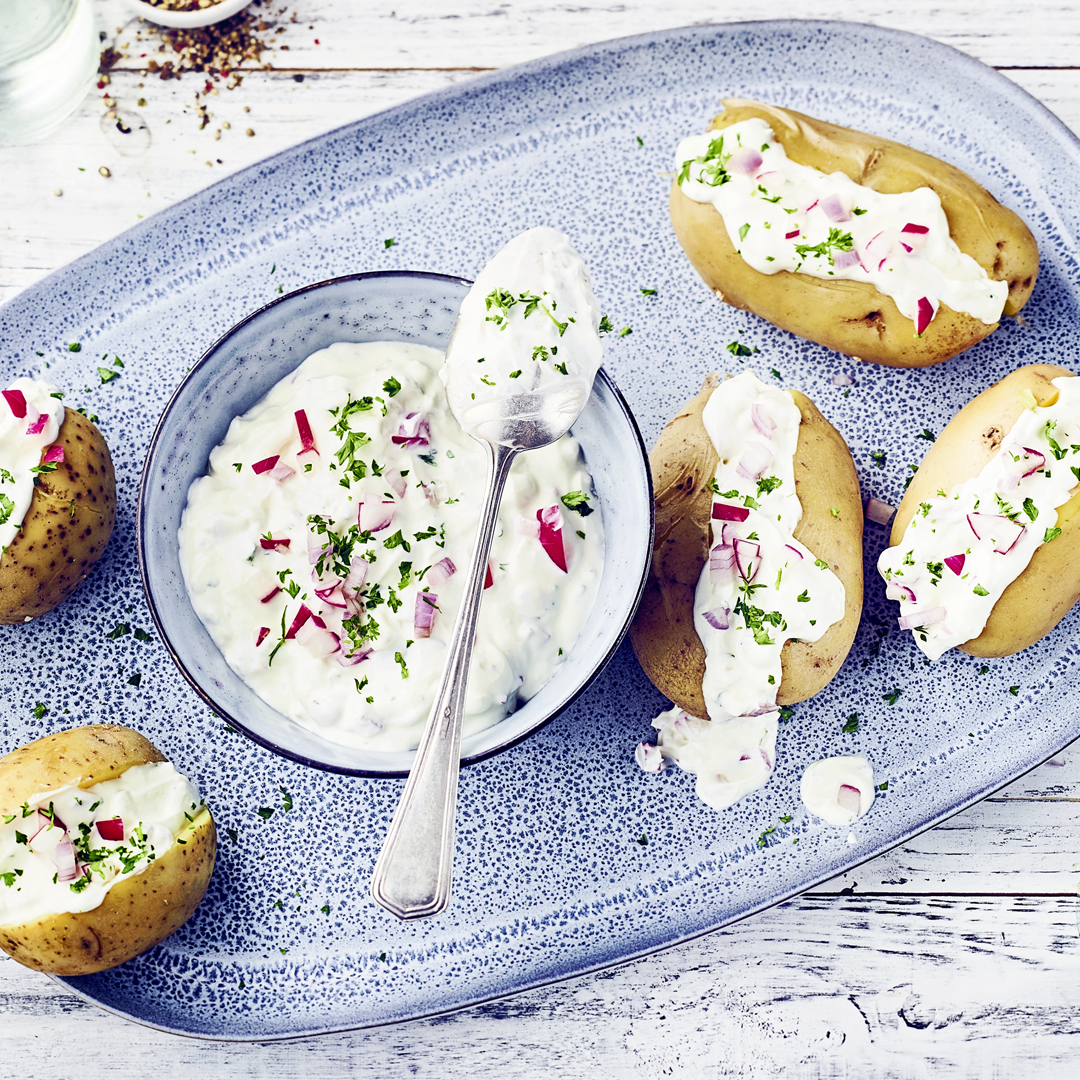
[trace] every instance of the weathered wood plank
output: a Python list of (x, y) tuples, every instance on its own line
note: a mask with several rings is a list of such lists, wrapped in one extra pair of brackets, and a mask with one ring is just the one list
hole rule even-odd
[[(286, 1043), (245, 1046), (189, 1041), (138, 1030), (66, 995), (47, 979), (9, 962), (0, 963), (0, 1029), (5, 1035), (0, 1077), (41, 1080), (70, 1075), (73, 1048), (109, 1047), (110, 1080), (157, 1075), (166, 1054), (169, 1075), (231, 1078), (296, 1076), (296, 1070), (326, 1078), (445, 1076), (455, 1069), (514, 1080), (554, 1071), (565, 1080), (593, 1080), (597, 1077), (654, 1078), (875, 1077), (929, 1076), (944, 1078), (988, 1078), (1005, 1059), (1010, 1076), (1039, 1077), (1074, 1060), (1080, 1041), (1080, 981), (1075, 978), (1078, 949), (1075, 898), (840, 898), (801, 898), (729, 929), (632, 964), (445, 1017), (387, 1029)], [(63, 1030), (63, 1040), (42, 1035)]]

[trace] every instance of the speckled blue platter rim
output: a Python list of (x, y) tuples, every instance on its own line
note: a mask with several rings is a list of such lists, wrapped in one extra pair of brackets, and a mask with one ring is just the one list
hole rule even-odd
[[(139, 486), (136, 532), (140, 574), (150, 614), (167, 650), (183, 677), (201, 698), (224, 719), (264, 748), (307, 766), (344, 774), (371, 778), (408, 776), (409, 768), (401, 769), (389, 764), (366, 768), (337, 763), (327, 756), (317, 759), (260, 733), (239, 715), (239, 710), (229, 711), (196, 677), (180, 643), (172, 639), (159, 609), (152, 582), (156, 576), (147, 563), (147, 491), (162, 455), (162, 444), (168, 416), (193, 395), (188, 386), (196, 381), (201, 368), (246, 327), (277, 306), (284, 305), (305, 294), (312, 295), (346, 282), (359, 284), (371, 279), (404, 279), (470, 287), (471, 280), (423, 271), (375, 271), (336, 277), (285, 294), (245, 317), (210, 346), (174, 392), (151, 439)], [(629, 597), (622, 589), (619, 603), (625, 602), (626, 615), (614, 633), (608, 632), (609, 642), (586, 677), (551, 710), (523, 728), (519, 723), (500, 735), (495, 728), (483, 737), (483, 748), (462, 754), (462, 766), (475, 764), (516, 745), (569, 709), (611, 661), (629, 630), (646, 585), (651, 558), (645, 553), (636, 582)], [(625, 429), (642, 460), (646, 486), (645, 499), (648, 510), (648, 551), (651, 551), (654, 519), (651, 476), (647, 467), (647, 450), (633, 414), (619, 389), (602, 366), (596, 375), (625, 424)], [(384, 755), (388, 763), (397, 760), (397, 756)]]
[[(239, 1041), (259, 1041), (381, 1025), (450, 1011), (623, 962), (693, 938), (767, 908), (875, 856), (957, 813), (1041, 762), (1080, 733), (1076, 709), (1075, 651), (1067, 642), (1078, 626), (1075, 611), (1056, 633), (1054, 655), (1046, 645), (1029, 650), (1039, 697), (1025, 687), (1010, 715), (1033, 723), (1024, 740), (1013, 737), (994, 749), (991, 762), (972, 770), (935, 768), (952, 754), (952, 750), (931, 756), (936, 786), (931, 795), (922, 790), (909, 799), (902, 784), (894, 782), (883, 804), (860, 823), (861, 843), (856, 851), (830, 842), (830, 835), (815, 826), (802, 827), (803, 846), (798, 850), (803, 872), (795, 874), (777, 857), (778, 848), (770, 841), (754, 867), (754, 844), (741, 846), (733, 859), (727, 853), (685, 867), (669, 866), (670, 879), (657, 879), (644, 869), (637, 885), (628, 885), (623, 909), (632, 919), (608, 917), (599, 907), (594, 915), (587, 898), (559, 909), (567, 914), (560, 940), (537, 935), (537, 944), (546, 950), (542, 960), (525, 969), (504, 968), (494, 979), (467, 981), (443, 994), (428, 997), (414, 993), (383, 1000), (365, 1014), (328, 1020), (317, 1016), (275, 1018), (268, 1015), (244, 1022), (232, 1016), (212, 1022), (156, 1012), (134, 993), (125, 998), (96, 976), (60, 980), (77, 994), (111, 1012), (173, 1033)], [(934, 70), (980, 90), (980, 97), (966, 103), (986, 115), (995, 108), (1014, 110), (1019, 119), (1009, 122), (1027, 124), (1051, 145), (1038, 149), (1072, 177), (1080, 168), (1075, 136), (1034, 99), (996, 73), (954, 49), (902, 32), (844, 23), (776, 22), (685, 28), (594, 46), (479, 79), (341, 129), (358, 132), (406, 122), (426, 104), (440, 103), (448, 107), (498, 91), (522, 91), (535, 81), (608, 61), (617, 67), (621, 55), (642, 49), (715, 48), (718, 56), (730, 65), (733, 59), (723, 51), (743, 35), (772, 41), (796, 51), (815, 35), (830, 36), (833, 48), (829, 58), (834, 64), (842, 46), (860, 45), (877, 60), (879, 53), (895, 65), (896, 85), (916, 75), (908, 54), (918, 54)], [(1078, 216), (1072, 189), (1064, 185), (1057, 201), (1051, 204), (1053, 221), (1039, 220), (1038, 229), (1058, 237), (1060, 250), (1056, 261), (1045, 267), (1035, 294), (1058, 288), (1057, 298), (1075, 313), (1078, 270), (1075, 256)], [(63, 285), (65, 275), (102, 268), (103, 259), (138, 232), (171, 221), (193, 203), (198, 204), (209, 195), (205, 192), (139, 226), (35, 287)], [(972, 355), (997, 373), (1004, 362), (999, 352), (1010, 347), (1012, 331), (1003, 327), (988, 342), (945, 366), (944, 381), (971, 376)], [(656, 796), (658, 806), (686, 815), (685, 833), (709, 821), (692, 802), (691, 786), (683, 782), (679, 787), (680, 800), (663, 802), (668, 788)], [(210, 197), (263, 178), (259, 172), (337, 135), (340, 131), (282, 154), (267, 164), (228, 179), (208, 191)], [(876, 379), (887, 378), (909, 389), (923, 373), (860, 371), (860, 379), (873, 388)], [(750, 327), (780, 349), (802, 348), (768, 335), (756, 325), (724, 311), (724, 329)], [(638, 690), (643, 695), (634, 712), (640, 715), (640, 738), (648, 732), (646, 714), (661, 699)], [(669, 405), (687, 398), (695, 387), (687, 385), (672, 393), (657, 407), (657, 414), (670, 415)], [(794, 97), (795, 108), (807, 94), (804, 87), (785, 87), (781, 74), (775, 79), (779, 97)], [(952, 387), (951, 397), (936, 410), (934, 420), (942, 423), (963, 400)], [(902, 470), (877, 490), (896, 501)], [(614, 665), (624, 678), (634, 675), (624, 647)], [(719, 828), (744, 828), (738, 811), (719, 821)], [(792, 782), (792, 774), (780, 765), (770, 787)], [(709, 894), (737, 888), (740, 899), (718, 902)], [(971, 765), (980, 760), (973, 749), (957, 757), (957, 766)], [(838, 361), (809, 346), (813, 361)], [(870, 611), (871, 621), (886, 622), (881, 609)], [(790, 838), (792, 825), (775, 830), (778, 837)], [(912, 434), (889, 417), (885, 416), (906, 439)], [(650, 422), (653, 436), (662, 420), (652, 415)], [(934, 705), (947, 713), (951, 702), (943, 700)], [(927, 378), (931, 386), (940, 372), (936, 367)], [(862, 441), (855, 450), (863, 452), (874, 443)], [(725, 80), (730, 71), (717, 71), (715, 81)], [(830, 688), (824, 695), (831, 705), (837, 704)], [(978, 719), (963, 718), (981, 733)], [(716, 99), (723, 95), (726, 86), (716, 87)], [(696, 121), (699, 127), (709, 114), (703, 112)], [(754, 82), (743, 74), (739, 86)], [(992, 756), (989, 747), (981, 750), (982, 757)], [(656, 87), (637, 87), (644, 94)], [(882, 546), (880, 536), (869, 547)], [(590, 103), (579, 98), (586, 113)], [(664, 74), (655, 78), (666, 87)], [(1019, 199), (1015, 185), (1009, 195)], [(966, 680), (957, 692), (966, 690)]]

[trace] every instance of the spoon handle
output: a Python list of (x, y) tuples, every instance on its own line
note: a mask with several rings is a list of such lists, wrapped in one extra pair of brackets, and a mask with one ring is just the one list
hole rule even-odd
[(451, 886), (462, 721), (477, 620), (498, 509), (510, 466), (519, 451), (502, 445), (488, 443), (491, 480), (476, 535), (474, 557), (466, 583), (441, 682), (412, 767), (373, 874), (370, 893), (376, 902), (402, 920), (429, 917), (440, 914), (448, 906)]

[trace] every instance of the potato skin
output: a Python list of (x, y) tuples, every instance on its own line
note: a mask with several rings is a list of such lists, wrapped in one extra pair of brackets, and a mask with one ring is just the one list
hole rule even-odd
[[(998, 324), (989, 324), (943, 305), (921, 338), (915, 336), (913, 322), (900, 314), (894, 302), (868, 283), (843, 280), (829, 281), (783, 271), (771, 276), (755, 271), (735, 252), (720, 214), (710, 205), (692, 201), (673, 182), (669, 207), (676, 236), (703, 279), (725, 302), (759, 315), (782, 328), (856, 358), (891, 366), (922, 367), (947, 360), (986, 337)], [(856, 182), (887, 195), (927, 186), (939, 195), (953, 240), (995, 279), (1010, 283), (1004, 314), (1015, 315), (1029, 298), (1038, 273), (1038, 245), (1024, 222), (962, 171), (938, 159), (895, 142), (814, 119), (794, 111), (740, 99), (724, 99), (725, 110), (712, 121), (712, 129), (719, 129), (755, 116), (767, 121), (792, 160), (830, 172), (842, 171)]]
[[(1018, 393), (1030, 389), (1039, 405), (1051, 403), (1058, 392), (1050, 380), (1075, 373), (1055, 365), (1038, 364), (1019, 368), (972, 399), (949, 423), (929, 450), (898, 508), (891, 531), (890, 546), (897, 546), (920, 503), (933, 496), (938, 490), (951, 491), (953, 487), (978, 474), (989, 461), (1024, 410)], [(1048, 634), (1080, 598), (1080, 515), (1074, 505), (1059, 510), (1058, 525), (1063, 531), (1053, 542), (1039, 546), (1025, 570), (1012, 582), (996, 602), (982, 634), (958, 646), (960, 650), (979, 657), (1002, 657), (1022, 650)]]
[(116, 509), (115, 476), (108, 448), (98, 429), (85, 417), (67, 408), (55, 445), (64, 446), (65, 459), (55, 471), (41, 474), (21, 530), (0, 558), (0, 624), (15, 624), (30, 620), (46, 613), (73, 594), (103, 553), (115, 523)]
[[(0, 947), (15, 960), (32, 969), (60, 975), (87, 974), (111, 968), (151, 948), (185, 923), (204, 896), (216, 857), (216, 830), (210, 812), (204, 808), (180, 838), (186, 843), (176, 844), (144, 871), (124, 878), (112, 887), (99, 907), (87, 912), (51, 914), (25, 924), (0, 926)], [(45, 736), (0, 759), (0, 813), (11, 814), (34, 794), (76, 781), (82, 789), (118, 777), (134, 765), (167, 760), (143, 735), (120, 725), (93, 725)]]
[[(699, 392), (667, 425), (649, 457), (654, 482), (656, 526), (652, 563), (641, 606), (629, 633), (639, 662), (654, 685), (681, 708), (698, 717), (708, 717), (702, 689), (706, 653), (694, 627), (693, 608), (697, 581), (708, 557), (711, 539), (712, 481), (718, 457), (702, 421), (702, 411), (720, 380), (710, 373)], [(802, 393), (789, 390), (802, 415), (794, 463), (795, 484), (804, 512), (794, 535), (839, 576), (846, 590), (845, 615), (816, 642), (786, 643), (781, 654), (783, 675), (776, 699), (781, 706), (805, 700), (823, 688), (838, 671), (853, 642), (862, 610), (862, 504), (856, 471), (843, 438)], [(832, 516), (831, 507), (839, 507), (839, 519)]]

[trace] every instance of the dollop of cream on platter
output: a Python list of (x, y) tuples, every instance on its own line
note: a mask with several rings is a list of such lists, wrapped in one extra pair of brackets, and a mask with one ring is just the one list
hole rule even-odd
[(872, 768), (867, 759), (861, 755), (833, 757), (817, 761), (807, 767), (801, 778), (800, 791), (802, 801), (809, 812), (836, 826), (847, 826), (867, 813), (874, 801), (875, 791)]
[(688, 137), (678, 145), (675, 162), (680, 190), (694, 201), (713, 205), (723, 218), (730, 241), (744, 261), (759, 272), (772, 275), (783, 270), (817, 277), (867, 282), (895, 301), (899, 312), (914, 323), (914, 333), (922, 335), (942, 303), (991, 325), (999, 320), (1008, 294), (1008, 282), (991, 280), (984, 269), (953, 241), (939, 197), (929, 186), (902, 193), (883, 194), (856, 183), (841, 171), (828, 174), (790, 160), (768, 124), (761, 118), (749, 118), (721, 130)]

